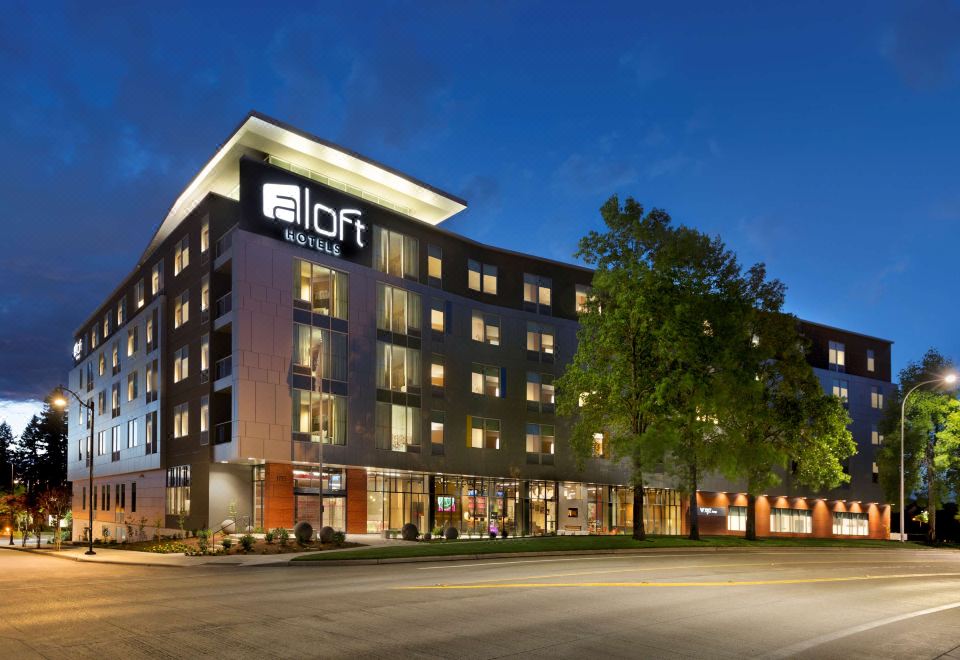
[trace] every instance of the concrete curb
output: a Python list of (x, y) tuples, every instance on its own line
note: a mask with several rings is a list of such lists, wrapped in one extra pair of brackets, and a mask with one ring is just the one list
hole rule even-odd
[[(799, 550), (812, 551), (846, 550), (888, 552), (902, 550), (898, 547), (886, 548), (873, 547), (860, 549), (845, 547), (827, 547), (805, 548), (801, 546), (780, 546), (765, 548), (725, 547), (710, 547), (706, 548), (686, 547), (635, 549), (608, 549), (530, 552), (512, 552), (456, 555), (445, 555), (373, 559), (289, 560), (282, 565), (300, 566), (312, 566), (325, 565), (338, 566), (394, 564), (456, 561), (468, 561), (490, 559), (503, 559), (535, 557), (617, 555), (655, 555), (667, 553), (685, 553), (698, 554), (716, 552), (739, 553), (776, 552), (786, 552)], [(279, 563), (266, 563), (259, 566), (276, 567)]]

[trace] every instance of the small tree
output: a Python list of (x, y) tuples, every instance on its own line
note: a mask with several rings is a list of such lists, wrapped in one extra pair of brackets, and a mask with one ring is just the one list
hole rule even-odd
[(61, 541), (60, 528), (61, 522), (68, 513), (71, 505), (71, 495), (68, 489), (64, 487), (53, 487), (40, 494), (39, 501), (39, 508), (41, 512), (51, 517), (53, 526), (54, 541), (56, 549), (60, 551), (61, 545)]

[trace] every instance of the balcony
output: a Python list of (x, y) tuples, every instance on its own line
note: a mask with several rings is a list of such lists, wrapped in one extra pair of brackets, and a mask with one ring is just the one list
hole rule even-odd
[(230, 268), (232, 260), (232, 246), (235, 229), (231, 229), (218, 240), (214, 247), (214, 271), (221, 272), (230, 272)]
[(232, 422), (229, 421), (221, 423), (214, 426), (213, 431), (213, 441), (215, 445), (219, 445), (228, 443), (232, 441)]
[(231, 330), (233, 317), (232, 300), (232, 293), (228, 293), (217, 299), (214, 306), (214, 330), (228, 332)]
[(214, 374), (215, 378), (213, 387), (214, 391), (229, 391), (232, 387), (233, 378), (232, 377), (232, 354), (217, 361), (214, 366)]

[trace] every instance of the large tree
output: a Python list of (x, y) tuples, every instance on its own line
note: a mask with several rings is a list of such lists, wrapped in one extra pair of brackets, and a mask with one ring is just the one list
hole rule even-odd
[(925, 503), (928, 516), (927, 539), (929, 543), (937, 543), (936, 512), (945, 495), (959, 487), (957, 477), (960, 472), (960, 404), (957, 400), (957, 387), (941, 385), (943, 376), (954, 371), (955, 366), (935, 349), (929, 349), (920, 361), (911, 362), (900, 372), (898, 390), (895, 399), (889, 402), (881, 425), (885, 440), (878, 454), (878, 464), (881, 484), (889, 501), (899, 501), (900, 447), (900, 415), (903, 394), (926, 381), (933, 381), (911, 393), (906, 404), (904, 446), (904, 481), (906, 493), (916, 493), (919, 505)]
[(52, 405), (48, 398), (39, 416), (34, 415), (20, 436), (14, 452), (14, 464), (19, 479), (30, 493), (39, 493), (46, 489), (64, 486), (67, 482), (67, 428), (66, 413)]
[(795, 483), (818, 490), (835, 487), (849, 480), (843, 469), (843, 461), (855, 453), (856, 445), (848, 428), (850, 420), (842, 401), (824, 393), (806, 358), (807, 343), (800, 334), (796, 317), (779, 312), (758, 312), (754, 314), (752, 339), (741, 353), (744, 374), (754, 374), (753, 378), (740, 378), (723, 389), (726, 397), (718, 417), (726, 440), (721, 470), (727, 477), (744, 483), (747, 496), (746, 538), (756, 540), (756, 497), (781, 481), (783, 473), (793, 466)]
[(0, 423), (0, 492), (11, 492), (13, 488), (13, 469), (14, 438), (11, 427), (4, 421)]

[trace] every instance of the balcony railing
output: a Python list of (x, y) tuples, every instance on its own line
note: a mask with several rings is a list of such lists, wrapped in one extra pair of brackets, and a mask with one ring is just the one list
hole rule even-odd
[(215, 318), (218, 318), (232, 311), (232, 298), (230, 293), (228, 293), (216, 300), (215, 305)]
[(232, 375), (232, 355), (230, 355), (217, 361), (215, 364), (215, 379), (218, 380)]
[(222, 444), (231, 442), (232, 438), (232, 425), (230, 421), (216, 424), (213, 430), (214, 444)]
[(234, 233), (232, 230), (217, 240), (215, 247), (215, 258), (218, 258), (230, 250), (232, 246)]

